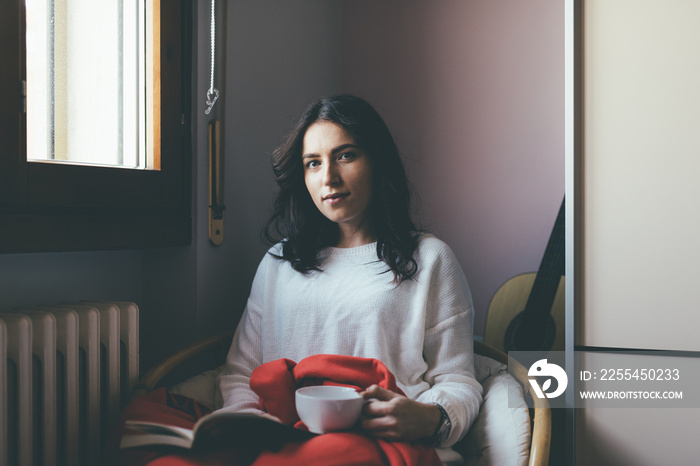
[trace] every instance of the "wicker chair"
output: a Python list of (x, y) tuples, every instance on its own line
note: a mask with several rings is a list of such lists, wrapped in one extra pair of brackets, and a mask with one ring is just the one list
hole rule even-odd
[[(222, 335), (210, 337), (195, 343), (175, 353), (153, 368), (142, 377), (133, 394), (134, 399), (158, 387), (177, 381), (171, 377), (195, 358), (207, 361), (207, 367), (203, 368), (201, 364), (195, 365), (198, 371), (209, 368), (214, 368), (223, 363), (231, 341), (232, 333), (227, 333)], [(549, 404), (546, 399), (541, 399), (532, 395), (526, 368), (517, 362), (513, 361), (509, 371), (519, 382), (523, 387), (524, 394), (532, 401), (531, 415), (532, 431), (528, 466), (544, 466), (548, 465), (551, 436), (551, 414)], [(474, 342), (474, 352), (493, 359), (507, 365), (509, 361), (506, 354), (492, 347), (480, 342)]]

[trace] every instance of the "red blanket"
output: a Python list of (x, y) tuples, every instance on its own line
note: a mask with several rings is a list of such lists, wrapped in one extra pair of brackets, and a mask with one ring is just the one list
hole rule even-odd
[[(119, 464), (160, 466), (165, 465), (251, 465), (256, 466), (279, 465), (355, 465), (428, 466), (441, 464), (433, 448), (418, 443), (390, 442), (364, 435), (360, 432), (339, 432), (320, 435), (303, 442), (288, 443), (279, 451), (254, 451), (250, 448), (225, 449), (203, 454), (184, 454), (159, 456), (155, 453), (119, 451), (110, 456)], [(306, 358), (298, 363), (285, 359), (276, 360), (259, 366), (251, 376), (250, 386), (260, 397), (262, 409), (281, 419), (283, 423), (304, 428), (296, 413), (294, 398), (295, 390), (303, 386), (327, 384), (351, 386), (362, 390), (375, 383), (386, 389), (402, 393), (396, 384), (393, 374), (378, 360), (335, 355), (317, 355)], [(159, 389), (135, 401), (122, 414), (121, 427), (125, 419), (150, 420), (188, 427), (208, 412), (194, 401)], [(112, 446), (118, 444), (119, 433), (112, 442)]]

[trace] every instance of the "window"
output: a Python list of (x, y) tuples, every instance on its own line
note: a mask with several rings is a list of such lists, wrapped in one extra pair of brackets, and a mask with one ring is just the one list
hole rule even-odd
[[(108, 3), (79, 0), (26, 0), (26, 86), (27, 158), (31, 161), (115, 166), (138, 169), (154, 169), (153, 156), (146, 151), (146, 143), (154, 139), (150, 133), (147, 139), (146, 125), (153, 120), (146, 115), (146, 100), (152, 101), (154, 85), (146, 87), (146, 70), (153, 70), (153, 29), (144, 27), (154, 23), (153, 3), (142, 0), (124, 0)], [(102, 141), (102, 150), (95, 151), (92, 142), (96, 139)]]
[[(185, 245), (191, 243), (191, 158), (190, 149), (191, 25), (191, 0), (172, 1), (146, 0), (153, 9), (144, 26), (154, 32), (152, 52), (153, 62), (143, 71), (141, 81), (146, 91), (140, 105), (130, 98), (123, 99), (115, 93), (129, 93), (121, 77), (102, 91), (123, 112), (129, 105), (141, 108), (135, 118), (145, 118), (140, 122), (128, 117), (116, 135), (83, 133), (74, 138), (73, 150), (66, 150), (60, 135), (45, 136), (42, 143), (33, 132), (27, 144), (27, 104), (32, 105), (31, 95), (26, 101), (24, 95), (27, 88), (27, 65), (32, 66), (35, 52), (27, 60), (27, 14), (24, 0), (14, 0), (0, 4), (0, 59), (3, 65), (0, 75), (0, 217), (0, 252), (25, 252), (135, 248)], [(125, 163), (141, 169), (91, 165), (89, 160), (77, 160), (82, 164), (48, 163), (46, 159), (56, 159), (55, 154), (64, 153), (111, 153), (119, 164)], [(65, 115), (90, 121), (91, 116), (84, 108), (69, 107)], [(148, 162), (135, 160), (138, 153), (149, 153)], [(83, 57), (83, 66), (95, 66), (95, 59)], [(146, 134), (145, 140), (133, 136), (134, 128), (136, 133)], [(70, 40), (60, 41), (70, 48)], [(137, 95), (141, 86), (132, 89)], [(124, 67), (136, 65), (126, 61)], [(136, 72), (123, 69), (119, 73)], [(94, 2), (79, 2), (89, 6)]]

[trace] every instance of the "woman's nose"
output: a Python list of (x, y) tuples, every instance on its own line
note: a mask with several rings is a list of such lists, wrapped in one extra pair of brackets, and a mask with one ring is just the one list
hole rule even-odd
[(326, 165), (323, 175), (323, 180), (324, 186), (330, 186), (338, 183), (340, 180), (339, 174), (337, 168), (332, 162)]

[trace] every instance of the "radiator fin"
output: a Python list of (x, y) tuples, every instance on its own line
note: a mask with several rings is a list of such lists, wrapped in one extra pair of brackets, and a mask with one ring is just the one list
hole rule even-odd
[(6, 328), (6, 351), (7, 379), (0, 384), (4, 386), (7, 394), (6, 404), (3, 408), (7, 413), (6, 424), (0, 426), (0, 435), (4, 437), (5, 450), (0, 453), (0, 463), (3, 458), (8, 466), (33, 464), (32, 453), (33, 438), (32, 413), (31, 401), (32, 397), (32, 328), (31, 321), (27, 316), (18, 314), (0, 314), (0, 320), (4, 321)]
[(128, 401), (139, 377), (138, 332), (138, 308), (133, 302), (95, 302), (63, 303), (56, 305), (0, 312), (0, 465), (70, 466), (74, 465), (89, 466), (99, 464), (100, 448), (115, 423), (120, 411)]

